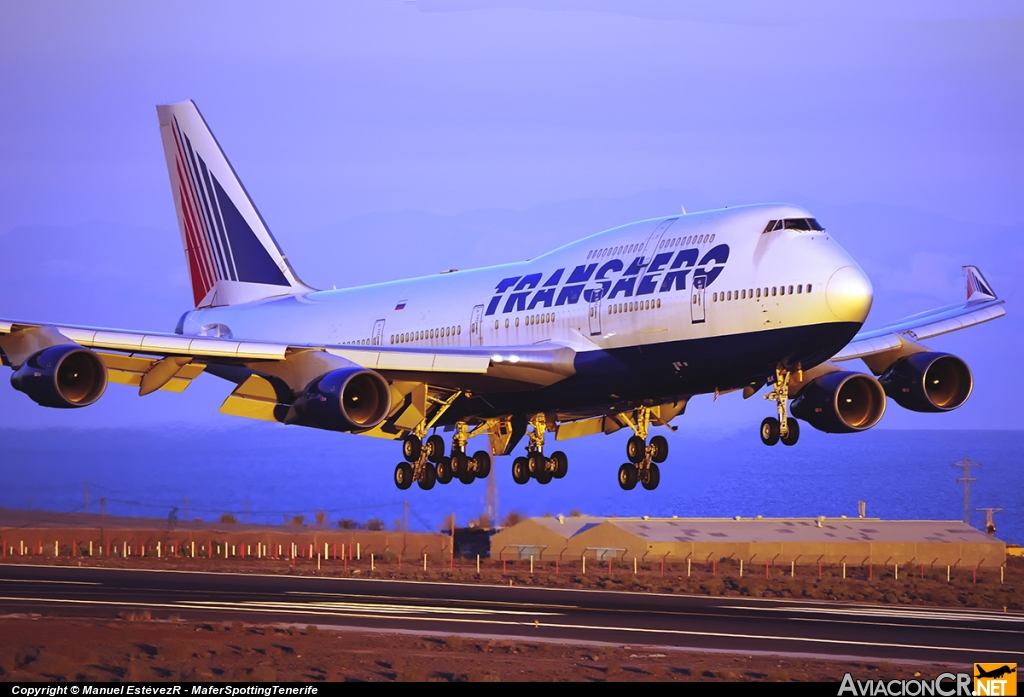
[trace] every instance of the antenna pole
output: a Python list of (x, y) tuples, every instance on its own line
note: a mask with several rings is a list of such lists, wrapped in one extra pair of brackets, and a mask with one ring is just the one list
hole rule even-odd
[(962, 469), (964, 476), (956, 479), (957, 483), (963, 483), (964, 489), (963, 520), (967, 525), (971, 525), (970, 489), (971, 483), (978, 480), (970, 476), (970, 471), (971, 467), (981, 467), (981, 464), (965, 458), (951, 466)]

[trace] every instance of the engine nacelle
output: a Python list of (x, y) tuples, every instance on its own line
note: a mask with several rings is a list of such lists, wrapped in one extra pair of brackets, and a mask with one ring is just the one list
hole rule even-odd
[(297, 412), (320, 428), (341, 431), (360, 431), (374, 428), (386, 418), (391, 409), (391, 390), (386, 380), (377, 373), (363, 368), (352, 367), (333, 370), (313, 380), (297, 398), (294, 405)]
[(11, 383), (14, 388), (23, 392), (40, 405), (57, 408), (74, 408), (87, 406), (96, 402), (103, 394), (107, 385), (107, 369), (101, 358), (92, 351), (74, 344), (50, 346), (34, 354), (12, 374)]
[(817, 429), (829, 433), (849, 433), (867, 430), (877, 424), (883, 416), (886, 404), (885, 393), (880, 383), (869, 375), (852, 372), (833, 372), (821, 376), (804, 386), (791, 404), (791, 413)]
[(902, 407), (917, 412), (942, 412), (956, 409), (966, 402), (973, 389), (973, 377), (966, 363), (954, 355), (935, 352), (923, 352), (904, 357), (891, 366), (879, 379), (887, 395), (892, 398)]

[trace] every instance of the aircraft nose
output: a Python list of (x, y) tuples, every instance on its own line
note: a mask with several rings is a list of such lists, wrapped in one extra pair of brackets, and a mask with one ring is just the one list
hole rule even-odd
[(860, 268), (853, 266), (845, 266), (840, 268), (832, 275), (827, 284), (826, 291), (826, 301), (831, 312), (839, 320), (863, 323), (867, 317), (873, 301), (873, 289), (870, 281)]

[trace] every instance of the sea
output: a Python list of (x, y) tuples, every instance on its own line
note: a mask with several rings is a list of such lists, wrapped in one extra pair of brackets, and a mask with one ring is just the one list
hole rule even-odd
[[(865, 502), (868, 517), (895, 519), (968, 520), (977, 527), (984, 528), (984, 507), (993, 507), (997, 538), (1024, 544), (1024, 431), (879, 430), (850, 435), (828, 435), (805, 428), (796, 447), (762, 445), (755, 429), (701, 433), (670, 433), (670, 460), (661, 466), (661, 485), (656, 491), (620, 491), (615, 473), (624, 460), (627, 432), (548, 444), (549, 452), (560, 446), (569, 455), (569, 475), (546, 485), (513, 483), (510, 457), (495, 458), (493, 468), (496, 523), (517, 516), (582, 514), (627, 517), (778, 517), (857, 516), (859, 500)], [(488, 507), (488, 483), (438, 485), (431, 491), (396, 489), (391, 476), (401, 454), (398, 442), (268, 424), (205, 430), (193, 427), (65, 429), (0, 429), (0, 507), (37, 511), (42, 521), (48, 512), (98, 512), (103, 498), (107, 514), (212, 521), (229, 514), (240, 522), (284, 525), (299, 516), (310, 525), (321, 512), (326, 526), (381, 521), (388, 530), (402, 525), (407, 514), (409, 530), (440, 530), (452, 514), (460, 526), (478, 519)], [(969, 500), (966, 511), (963, 460), (971, 461)], [(470, 441), (471, 451), (487, 445), (482, 439)]]

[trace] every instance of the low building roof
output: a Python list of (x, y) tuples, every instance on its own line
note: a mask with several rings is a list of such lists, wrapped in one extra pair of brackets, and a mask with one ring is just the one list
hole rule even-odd
[(578, 517), (541, 517), (529, 519), (568, 539), (576, 536), (603, 523), (608, 523), (649, 542), (879, 542), (900, 543), (923, 542), (955, 542), (974, 543), (999, 541), (960, 521), (884, 520), (872, 518), (605, 518), (582, 516)]

